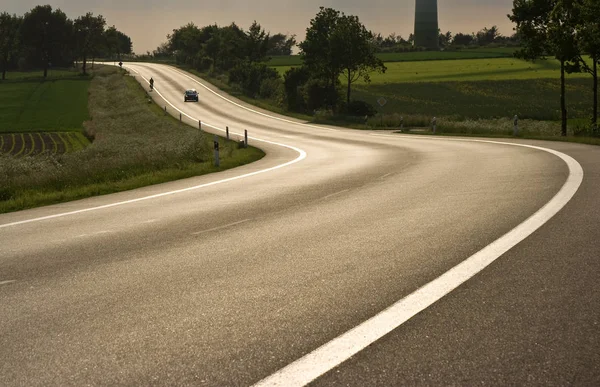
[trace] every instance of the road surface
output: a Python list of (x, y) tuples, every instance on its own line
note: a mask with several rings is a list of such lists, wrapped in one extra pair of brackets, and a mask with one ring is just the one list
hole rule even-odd
[[(127, 66), (142, 84), (152, 76), (157, 90), (151, 94), (155, 101), (195, 126), (200, 119), (206, 131), (222, 134), (227, 125), (235, 139), (248, 130), (251, 145), (264, 149), (268, 155), (256, 163), (220, 173), (104, 196), (0, 216), (0, 386), (136, 385), (251, 385), (257, 383), (333, 385), (600, 385), (600, 148), (586, 145), (516, 140), (480, 141), (360, 131), (310, 125), (253, 108), (176, 69), (162, 65), (134, 64)], [(483, 255), (489, 261), (470, 265), (464, 280), (457, 280), (456, 268)], [(200, 103), (183, 103), (183, 90), (198, 88)], [(415, 311), (402, 322), (385, 311), (404, 313), (408, 307)], [(381, 327), (380, 338), (359, 342)], [(341, 337), (349, 338), (341, 348), (329, 345)], [(356, 334), (367, 320), (375, 324)]]

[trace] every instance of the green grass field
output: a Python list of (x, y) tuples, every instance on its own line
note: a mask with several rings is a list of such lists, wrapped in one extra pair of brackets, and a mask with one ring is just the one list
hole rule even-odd
[(20, 132), (67, 131), (83, 131), (83, 122), (89, 119), (87, 94), (90, 83), (90, 78), (77, 76), (73, 71), (55, 70), (50, 72), (48, 79), (44, 80), (40, 72), (20, 73), (7, 73), (7, 81), (0, 81), (0, 133)]
[[(71, 135), (80, 133), (36, 133), (43, 137), (52, 134), (54, 146), (59, 146), (59, 141), (72, 151), (58, 154), (44, 153), (37, 156), (27, 157), (28, 148), (20, 141), (21, 148), (11, 155), (0, 152), (0, 213), (13, 211), (131, 189), (229, 169), (258, 160), (264, 156), (264, 152), (252, 147), (245, 149), (239, 147), (237, 142), (221, 140), (221, 167), (214, 166), (213, 151), (213, 136), (181, 123), (169, 115), (165, 116), (160, 106), (148, 102), (146, 90), (134, 79), (116, 67), (106, 66), (97, 69), (90, 85), (89, 106), (91, 119), (83, 124), (87, 137), (95, 138), (92, 144), (86, 147), (85, 140)], [(0, 148), (6, 136), (25, 140), (35, 137), (32, 133), (0, 135)]]
[[(413, 52), (391, 53), (380, 53), (376, 55), (386, 63), (397, 62), (403, 62), (441, 60), (476, 59), (489, 58), (512, 58), (516, 49), (512, 47), (500, 48), (477, 47), (472, 49), (465, 49), (453, 51), (431, 51)], [(267, 64), (274, 67), (279, 66), (298, 66), (302, 65), (302, 61), (299, 55), (293, 55), (289, 56), (273, 56)]]
[[(556, 79), (559, 75), (559, 63), (554, 60), (541, 60), (534, 63), (512, 58), (498, 58), (494, 59), (474, 59), (446, 61), (397, 62), (386, 63), (387, 69), (385, 74), (371, 73), (371, 85), (397, 83), (424, 82), (500, 80), (519, 80), (549, 78)], [(276, 68), (282, 76), (291, 66), (278, 66)], [(569, 78), (584, 78), (589, 76), (585, 74), (571, 74)]]

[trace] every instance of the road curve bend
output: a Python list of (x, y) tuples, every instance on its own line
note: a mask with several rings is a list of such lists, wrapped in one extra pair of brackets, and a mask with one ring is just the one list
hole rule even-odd
[[(489, 141), (411, 136), (312, 125), (257, 109), (225, 94), (200, 79), (170, 66), (139, 63), (126, 66), (143, 85), (152, 76), (157, 91), (149, 94), (168, 111), (196, 127), (200, 119), (204, 130), (222, 135), (226, 126), (235, 138), (248, 130), (250, 143), (265, 150), (268, 156), (255, 163), (220, 173), (125, 192), (0, 216), (0, 385), (248, 385), (257, 384), (304, 385), (509, 384), (597, 385), (600, 380), (600, 259), (600, 195), (600, 149), (589, 145), (515, 140)], [(315, 353), (318, 359), (286, 379), (277, 378)], [(192, 87), (199, 91), (200, 103), (183, 103), (183, 91)]]

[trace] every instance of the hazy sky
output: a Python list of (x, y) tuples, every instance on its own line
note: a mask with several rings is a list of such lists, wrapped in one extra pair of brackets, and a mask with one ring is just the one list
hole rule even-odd
[[(2, 0), (0, 10), (21, 15), (38, 4), (49, 4), (64, 11), (69, 17), (73, 19), (90, 11), (96, 14), (102, 14), (107, 20), (108, 25), (114, 25), (132, 38), (135, 53), (142, 53), (154, 50), (172, 30), (190, 22), (202, 26), (215, 23), (225, 25), (234, 21), (243, 28), (247, 28), (256, 19), (264, 28), (272, 33), (280, 32), (294, 34), (301, 40), (310, 21), (316, 14), (321, 6), (332, 7), (350, 14), (357, 15), (370, 30), (387, 35), (393, 31), (406, 38), (414, 29), (414, 10), (415, 0), (303, 0), (294, 1), (286, 0), (120, 0), (53, 0), (42, 2), (31, 0)], [(512, 0), (438, 0), (440, 28), (444, 31), (470, 33), (495, 24), (503, 35), (513, 34), (512, 25), (506, 16), (512, 10)]]

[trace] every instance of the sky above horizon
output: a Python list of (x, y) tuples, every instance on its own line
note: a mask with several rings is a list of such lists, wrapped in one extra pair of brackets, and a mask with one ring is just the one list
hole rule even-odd
[[(132, 38), (134, 52), (139, 54), (151, 51), (167, 40), (167, 34), (189, 22), (202, 26), (211, 24), (226, 25), (234, 22), (246, 30), (255, 19), (271, 34), (280, 33), (295, 34), (301, 42), (310, 21), (322, 6), (335, 8), (348, 14), (357, 15), (369, 30), (386, 36), (393, 32), (406, 37), (413, 32), (415, 0), (319, 0), (292, 1), (288, 0), (223, 0), (219, 1), (193, 0), (174, 0), (170, 1), (148, 0), (105, 0), (101, 2), (89, 0), (53, 0), (40, 3), (36, 1), (24, 0), (3, 0), (0, 10), (21, 15), (39, 4), (49, 4), (54, 8), (61, 8), (72, 20), (88, 12), (104, 15), (108, 25), (112, 25)], [(479, 31), (485, 27), (498, 26), (501, 34), (510, 36), (513, 32), (513, 26), (506, 16), (512, 10), (512, 0), (438, 0), (439, 26), (442, 31), (469, 33)]]

